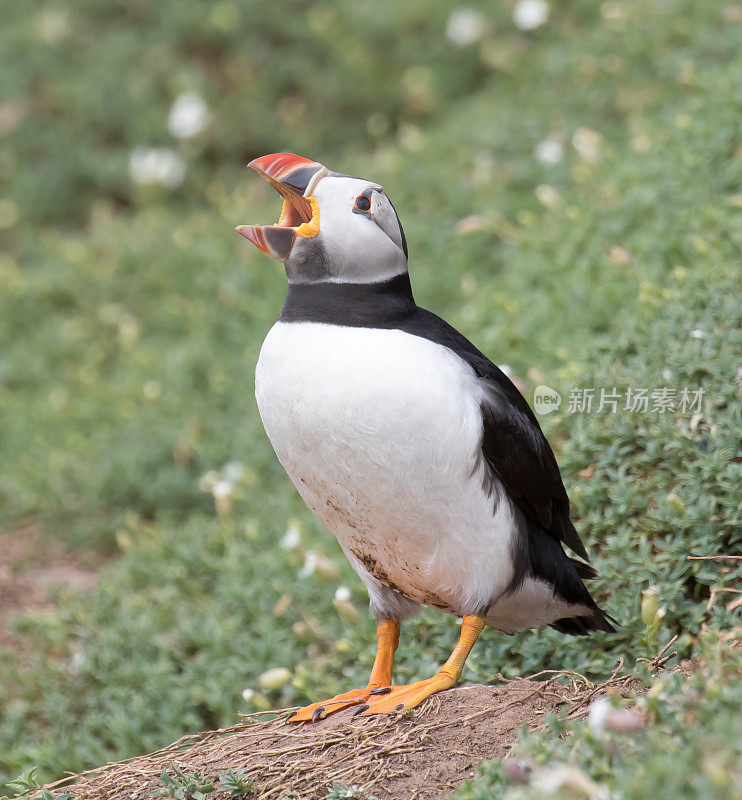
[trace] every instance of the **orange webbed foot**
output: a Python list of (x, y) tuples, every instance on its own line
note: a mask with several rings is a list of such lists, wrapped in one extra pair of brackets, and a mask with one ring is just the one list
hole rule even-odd
[(466, 659), (474, 643), (484, 627), (485, 622), (483, 618), (472, 615), (463, 617), (459, 640), (450, 657), (437, 674), (431, 678), (406, 685), (392, 686), (390, 691), (383, 696), (371, 698), (356, 712), (364, 716), (368, 715), (402, 713), (419, 705), (431, 695), (452, 687), (456, 684), (461, 674)]
[(311, 704), (289, 715), (286, 721), (297, 722), (315, 722), (329, 715), (353, 706), (364, 708), (372, 697), (388, 693), (390, 689), (394, 653), (398, 644), (400, 628), (399, 622), (389, 619), (380, 621), (377, 627), (377, 653), (368, 685), (362, 689), (352, 690), (327, 700)]
[(371, 696), (365, 704), (359, 708), (356, 713), (363, 716), (400, 713), (416, 707), (429, 697), (436, 693), (452, 687), (456, 683), (447, 675), (439, 674), (431, 678), (406, 685), (391, 686), (391, 690), (380, 696)]
[(365, 688), (348, 692), (322, 702), (311, 704), (290, 715), (287, 720), (294, 722), (314, 722), (328, 715), (353, 706), (357, 706), (353, 716), (400, 713), (416, 707), (431, 695), (454, 686), (460, 677), (464, 663), (475, 641), (485, 625), (484, 618), (472, 615), (463, 616), (459, 640), (451, 655), (436, 676), (407, 685), (390, 686), (393, 656), (399, 637), (399, 623), (392, 620), (382, 620), (377, 628), (378, 644), (377, 654), (369, 685)]
[(336, 696), (330, 699), (314, 703), (304, 707), (286, 717), (288, 722), (315, 722), (322, 719), (331, 714), (355, 706), (365, 708), (368, 701), (376, 695), (390, 691), (389, 687), (379, 688), (369, 686), (362, 689), (353, 690)]

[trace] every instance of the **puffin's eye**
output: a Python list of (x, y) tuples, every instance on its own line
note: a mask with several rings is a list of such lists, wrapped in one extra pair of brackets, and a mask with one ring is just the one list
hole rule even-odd
[(366, 213), (370, 210), (371, 206), (370, 199), (366, 195), (362, 194), (356, 198), (354, 206), (354, 210), (357, 210), (361, 212)]

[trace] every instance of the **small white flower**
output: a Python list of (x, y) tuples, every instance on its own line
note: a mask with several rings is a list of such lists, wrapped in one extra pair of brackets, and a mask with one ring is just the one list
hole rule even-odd
[(316, 571), (325, 578), (334, 578), (338, 576), (338, 569), (333, 561), (321, 555), (318, 555), (315, 567)]
[(213, 470), (209, 470), (199, 479), (198, 486), (200, 491), (211, 493), (214, 486), (220, 479), (219, 473)]
[(588, 715), (588, 725), (593, 734), (600, 737), (606, 732), (622, 734), (631, 734), (640, 731), (644, 726), (642, 717), (634, 711), (626, 708), (615, 707), (607, 697), (600, 697), (591, 704)]
[(421, 150), (425, 143), (425, 136), (420, 129), (420, 127), (407, 123), (401, 126), (398, 135), (400, 146), (405, 150), (413, 152), (417, 152)]
[(446, 36), (450, 43), (458, 47), (466, 47), (481, 42), (488, 32), (488, 20), (479, 10), (469, 7), (463, 7), (455, 10), (450, 14), (446, 27)]
[(215, 499), (220, 500), (230, 497), (233, 490), (233, 486), (231, 482), (226, 480), (219, 480), (211, 487), (211, 492)]
[(249, 688), (242, 691), (241, 695), (244, 701), (250, 706), (257, 711), (264, 711), (270, 709), (271, 704), (267, 697), (259, 692)]
[(138, 338), (139, 332), (139, 325), (136, 319), (131, 315), (127, 313), (123, 313), (119, 318), (117, 322), (119, 339), (125, 344), (131, 344)]
[(159, 381), (155, 380), (149, 380), (143, 386), (143, 393), (146, 399), (154, 401), (160, 398), (162, 391), (162, 387)]
[(522, 30), (527, 31), (535, 29), (545, 24), (549, 17), (549, 4), (544, 0), (520, 0), (516, 4), (513, 11), (513, 17), (516, 27)]
[(455, 226), (455, 230), (458, 235), (466, 235), (486, 230), (488, 221), (485, 216), (474, 214), (458, 220)]
[(615, 266), (629, 266), (632, 262), (632, 258), (629, 252), (623, 247), (619, 245), (613, 245), (610, 249), (608, 255), (608, 259), (611, 264)]
[(84, 653), (80, 651), (75, 651), (72, 655), (69, 664), (69, 670), (71, 674), (78, 675), (86, 662), (86, 658)]
[(333, 603), (339, 614), (347, 620), (356, 619), (359, 613), (351, 601), (351, 593), (348, 587), (341, 586), (336, 589)]
[(540, 162), (547, 165), (559, 163), (563, 157), (564, 148), (561, 142), (552, 138), (547, 138), (539, 143), (535, 149), (535, 157)]
[(537, 198), (542, 205), (548, 208), (556, 208), (561, 202), (561, 196), (557, 189), (547, 184), (541, 184), (536, 188), (535, 193)]
[(211, 488), (211, 493), (214, 499), (216, 511), (221, 516), (230, 516), (234, 506), (233, 484), (229, 481), (220, 478)]
[(288, 524), (288, 526), (286, 531), (280, 542), (280, 547), (283, 549), (292, 551), (298, 548), (301, 543), (301, 530), (297, 523), (293, 522)]
[(664, 368), (661, 373), (662, 377), (665, 381), (670, 381), (673, 377), (673, 372), (668, 368)]
[(224, 465), (222, 472), (224, 479), (233, 483), (237, 483), (244, 477), (245, 471), (245, 467), (240, 462), (232, 461)]
[(210, 119), (210, 111), (204, 100), (197, 94), (193, 92), (187, 92), (180, 95), (171, 106), (167, 124), (169, 132), (176, 138), (185, 139), (198, 135), (207, 127)]
[(334, 602), (344, 603), (349, 601), (351, 597), (351, 593), (348, 587), (344, 586), (339, 586), (336, 591), (334, 597)]
[(62, 8), (57, 8), (50, 6), (41, 11), (37, 16), (36, 21), (36, 27), (39, 37), (47, 44), (52, 45), (64, 40), (68, 36), (71, 31), (71, 24), (68, 12)]
[(593, 163), (597, 162), (600, 158), (602, 142), (602, 136), (595, 130), (585, 127), (580, 127), (574, 133), (572, 139), (572, 143), (578, 155), (582, 160)]
[(588, 715), (588, 725), (591, 731), (596, 735), (600, 735), (604, 732), (606, 719), (612, 707), (610, 700), (606, 697), (600, 697), (590, 704)]
[(708, 336), (706, 332), (699, 328), (696, 328), (690, 332), (690, 337), (699, 340), (704, 340), (708, 338)]
[(531, 785), (536, 792), (540, 794), (550, 795), (557, 794), (574, 798), (585, 798), (585, 800), (607, 800), (609, 794), (606, 788), (597, 784), (583, 772), (576, 767), (568, 764), (553, 764), (539, 771), (532, 780)]
[(306, 551), (304, 564), (298, 574), (300, 578), (306, 578), (313, 574), (317, 566), (318, 560), (318, 556), (316, 552), (312, 551)]
[(160, 148), (136, 148), (131, 154), (129, 160), (129, 174), (132, 181), (142, 185), (153, 185), (158, 184), (166, 188), (173, 189), (181, 185), (185, 177), (186, 169), (183, 159), (174, 151), (168, 148), (158, 147)]

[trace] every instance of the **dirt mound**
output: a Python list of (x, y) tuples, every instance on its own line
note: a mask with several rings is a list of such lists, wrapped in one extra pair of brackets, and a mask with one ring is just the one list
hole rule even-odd
[(484, 759), (505, 756), (515, 741), (515, 731), (524, 724), (534, 729), (543, 725), (546, 714), (563, 707), (572, 718), (585, 715), (592, 698), (610, 691), (626, 694), (635, 682), (631, 676), (615, 677), (601, 685), (592, 685), (582, 676), (572, 673), (540, 674), (529, 679), (508, 680), (497, 686), (467, 685), (433, 696), (411, 714), (392, 717), (351, 717), (351, 708), (314, 724), (290, 724), (281, 719), (263, 720), (259, 714), (229, 728), (186, 737), (156, 753), (113, 764), (96, 771), (72, 777), (65, 784), (75, 781), (72, 793), (83, 800), (138, 800), (150, 797), (153, 790), (160, 787), (159, 774), (173, 764), (186, 773), (201, 773), (214, 781), (229, 768), (242, 770), (255, 781), (256, 797), (279, 800), (285, 796), (323, 800), (334, 781), (357, 786), (381, 800), (437, 800), (474, 773), (475, 766)]

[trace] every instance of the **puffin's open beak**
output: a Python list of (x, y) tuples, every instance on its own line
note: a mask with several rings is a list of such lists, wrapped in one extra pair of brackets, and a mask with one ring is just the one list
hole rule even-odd
[(308, 238), (316, 236), (319, 231), (319, 205), (311, 193), (318, 180), (328, 172), (321, 164), (291, 153), (275, 153), (256, 158), (247, 165), (263, 176), (283, 197), (283, 205), (278, 222), (269, 226), (240, 225), (234, 229), (254, 244), (269, 257), (282, 261), (288, 258), (296, 236)]

